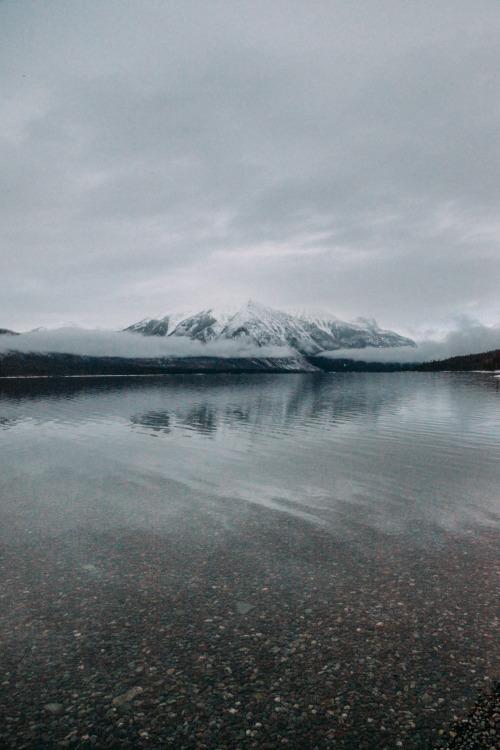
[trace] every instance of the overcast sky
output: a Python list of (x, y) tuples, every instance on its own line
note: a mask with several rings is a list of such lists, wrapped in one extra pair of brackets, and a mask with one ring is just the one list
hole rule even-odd
[(375, 317), (381, 326), (412, 335), (432, 336), (453, 327), (455, 317), (466, 315), (488, 326), (500, 322), (499, 122), (500, 118), (500, 3), (496, 0), (199, 0), (38, 0), (0, 0), (0, 133), (1, 227), (0, 326), (20, 330), (68, 322), (121, 328), (148, 315), (185, 305), (250, 297), (274, 306), (322, 306), (342, 318)]

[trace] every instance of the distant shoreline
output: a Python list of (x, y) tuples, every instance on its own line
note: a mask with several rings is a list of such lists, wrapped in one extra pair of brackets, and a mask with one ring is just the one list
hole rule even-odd
[(65, 377), (128, 377), (185, 374), (231, 374), (285, 373), (289, 374), (323, 372), (409, 372), (472, 371), (494, 372), (500, 370), (500, 348), (493, 351), (422, 363), (377, 362), (317, 356), (305, 357), (302, 363), (292, 358), (196, 357), (140, 358), (106, 357), (59, 353), (27, 353), (12, 351), (0, 355), (0, 378)]

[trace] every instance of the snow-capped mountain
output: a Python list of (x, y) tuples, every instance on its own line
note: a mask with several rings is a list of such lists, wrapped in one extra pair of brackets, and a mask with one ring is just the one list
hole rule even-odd
[(244, 306), (226, 308), (208, 307), (195, 313), (171, 312), (148, 318), (130, 326), (125, 330), (149, 336), (182, 336), (204, 342), (219, 340), (243, 340), (260, 346), (287, 346), (306, 356), (318, 354), (323, 351), (350, 348), (416, 346), (413, 341), (390, 331), (381, 330), (374, 320), (359, 319), (354, 323), (348, 323), (325, 311), (296, 310), (287, 312), (275, 309), (249, 300)]

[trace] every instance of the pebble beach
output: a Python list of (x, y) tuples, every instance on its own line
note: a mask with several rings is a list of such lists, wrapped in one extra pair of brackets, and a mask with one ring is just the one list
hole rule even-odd
[[(498, 694), (493, 687), (499, 675), (498, 600), (500, 549), (497, 530), (485, 527), (456, 535), (442, 531), (429, 544), (425, 529), (397, 537), (360, 526), (350, 539), (296, 517), (256, 506), (246, 511), (245, 522), (225, 528), (208, 517), (174, 522), (168, 531), (79, 528), (60, 536), (5, 537), (2, 570), (0, 626), (1, 643), (0, 746), (13, 749), (42, 748), (241, 748), (427, 748), (498, 747)], [(489, 691), (491, 709), (486, 723), (484, 703), (474, 703)]]

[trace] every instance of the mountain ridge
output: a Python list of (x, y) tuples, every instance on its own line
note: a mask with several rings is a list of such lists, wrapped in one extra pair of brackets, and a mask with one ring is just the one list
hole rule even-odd
[(203, 342), (226, 340), (247, 340), (258, 346), (288, 346), (304, 356), (316, 355), (323, 351), (333, 351), (337, 349), (350, 348), (416, 346), (415, 342), (392, 331), (381, 329), (375, 321), (360, 317), (353, 323), (343, 321), (328, 311), (299, 309), (295, 311), (280, 310), (250, 300), (240, 307), (219, 308), (210, 305), (194, 313), (187, 313), (184, 318), (182, 312), (171, 311), (159, 316), (145, 318), (127, 327), (125, 331), (150, 336), (181, 336)]

